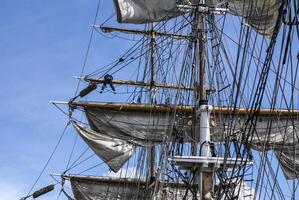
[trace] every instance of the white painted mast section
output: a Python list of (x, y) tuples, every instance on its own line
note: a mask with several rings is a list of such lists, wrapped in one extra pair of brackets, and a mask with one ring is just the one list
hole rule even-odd
[(200, 111), (200, 144), (201, 146), (200, 155), (204, 157), (211, 157), (210, 144), (211, 139), (210, 136), (210, 114), (212, 110), (212, 106), (206, 105), (201, 105), (199, 109)]

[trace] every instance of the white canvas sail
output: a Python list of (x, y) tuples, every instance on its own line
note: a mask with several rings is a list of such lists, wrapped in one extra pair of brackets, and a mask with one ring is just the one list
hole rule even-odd
[(275, 27), (279, 13), (279, 9), (281, 4), (281, 0), (259, 0), (255, 1), (249, 0), (228, 0), (228, 4), (229, 12), (234, 15), (244, 17), (247, 23), (255, 30), (260, 34), (264, 35), (267, 37), (271, 37)]
[(144, 188), (138, 182), (138, 180), (134, 182), (129, 180), (125, 182), (119, 179), (97, 178), (88, 178), (90, 177), (83, 178), (75, 177), (71, 177), (71, 184), (75, 199), (82, 200), (115, 200), (119, 199), (126, 200), (140, 200), (138, 199), (145, 200), (150, 199), (149, 195), (146, 196), (146, 192)]
[(160, 143), (163, 141), (167, 141), (177, 139), (174, 137), (178, 137), (186, 142), (190, 140), (191, 136), (191, 132), (192, 126), (187, 124), (187, 118), (183, 128), (184, 130), (182, 133), (172, 127), (176, 125), (172, 123), (173, 116), (169, 113), (151, 112), (146, 112), (132, 111), (128, 112), (119, 110), (109, 110), (101, 109), (85, 108), (85, 112), (91, 128), (96, 131), (100, 132), (108, 136), (122, 139), (141, 146), (146, 146), (151, 145), (154, 143)]
[[(284, 174), (287, 179), (297, 179), (299, 176), (299, 135), (298, 131), (299, 125), (297, 116), (293, 118), (287, 117), (279, 117), (279, 119), (275, 119), (275, 117), (260, 117), (255, 127), (254, 135), (248, 139), (251, 144), (251, 148), (261, 152), (274, 151), (277, 159)], [(234, 122), (236, 126), (233, 133), (229, 133), (238, 141), (241, 142), (242, 135), (241, 128), (246, 119), (238, 117), (238, 121)], [(224, 134), (220, 132), (215, 131), (213, 135), (214, 141), (221, 141), (225, 140), (224, 135), (228, 135), (228, 133)], [(227, 131), (224, 126), (221, 130)], [(221, 125), (219, 124), (216, 126), (221, 127)], [(269, 127), (271, 123), (271, 128)]]
[(117, 172), (130, 158), (134, 153), (135, 151), (135, 146), (123, 140), (111, 137), (108, 136), (83, 127), (83, 126), (73, 121), (73, 125), (81, 137), (89, 146), (95, 153), (97, 155), (104, 161), (105, 161), (112, 171)]
[[(148, 144), (159, 143), (163, 141), (173, 140), (178, 132), (174, 133), (171, 127), (177, 125), (172, 123), (171, 114), (162, 112), (154, 114), (150, 111), (144, 112), (134, 111), (109, 110), (97, 108), (85, 108), (85, 112), (91, 128), (96, 132), (98, 132), (112, 138), (117, 138), (131, 143), (132, 144), (143, 146), (147, 146)], [(299, 143), (299, 133), (297, 133), (299, 122), (296, 116), (291, 119), (289, 116), (281, 117), (277, 120), (271, 116), (261, 116), (255, 127), (256, 135), (253, 136), (251, 143), (251, 147), (258, 151), (264, 151), (262, 152), (273, 150), (275, 153), (283, 171), (287, 179), (291, 179), (298, 178), (299, 170)], [(229, 116), (223, 115), (220, 122), (216, 115), (212, 121), (214, 124), (211, 129), (213, 141), (225, 141), (227, 136), (234, 137), (237, 141), (241, 142), (241, 130), (247, 118), (246, 115), (241, 115), (233, 118), (234, 129), (231, 134), (227, 129), (230, 123)], [(193, 123), (187, 118), (180, 125), (181, 135), (184, 142), (188, 142), (191, 136), (192, 126)], [(271, 121), (271, 128), (269, 128), (269, 122)], [(294, 123), (291, 123), (293, 119)]]
[(193, 199), (190, 191), (186, 194), (186, 186), (182, 183), (178, 183), (164, 182), (160, 181), (158, 184), (163, 184), (162, 190), (157, 194), (153, 198), (152, 193), (154, 188), (148, 187), (149, 182), (143, 179), (120, 178), (94, 177), (85, 177), (71, 176), (70, 179), (75, 199), (82, 200), (115, 200), (119, 199), (124, 200), (148, 200), (152, 199), (175, 200), (189, 200)]
[[(129, 23), (140, 24), (145, 23), (156, 22), (164, 20), (184, 14), (177, 6), (178, 4), (193, 5), (198, 1), (194, 0), (126, 0), (114, 0), (115, 8), (116, 8), (117, 18), (120, 23)], [(272, 34), (277, 20), (281, 0), (259, 0), (255, 1), (247, 0), (227, 0), (227, 2), (219, 1), (213, 0), (215, 1), (206, 1), (210, 6), (214, 6), (220, 3), (224, 6), (226, 2), (227, 7), (232, 15), (240, 16), (244, 17), (247, 23), (255, 30), (260, 34), (270, 38)]]
[(181, 14), (177, 7), (177, 0), (114, 0), (114, 2), (117, 14), (117, 18), (120, 23), (132, 23), (139, 24), (144, 23), (155, 22), (168, 19), (177, 16)]

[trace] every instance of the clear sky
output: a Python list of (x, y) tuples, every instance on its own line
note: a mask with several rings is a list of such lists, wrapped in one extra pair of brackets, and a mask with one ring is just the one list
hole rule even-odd
[[(34, 182), (50, 155), (67, 121), (66, 117), (48, 102), (52, 100), (67, 100), (74, 94), (77, 81), (72, 77), (80, 74), (88, 42), (98, 0), (74, 0), (70, 1), (52, 0), (0, 0), (0, 7), (0, 83), (1, 87), (0, 122), (1, 129), (0, 152), (0, 200), (10, 200), (17, 199), (26, 194)], [(60, 172), (65, 168), (70, 149), (74, 139), (74, 133), (68, 130), (52, 161), (38, 184), (38, 188), (54, 181), (46, 175), (51, 172)], [(98, 63), (105, 52), (97, 52), (99, 57), (93, 61)], [(47, 195), (44, 199), (54, 199), (52, 195)]]

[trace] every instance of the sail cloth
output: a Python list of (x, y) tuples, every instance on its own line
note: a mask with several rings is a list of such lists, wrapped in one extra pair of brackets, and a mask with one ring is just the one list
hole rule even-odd
[(76, 122), (73, 122), (73, 125), (76, 130), (81, 137), (95, 153), (101, 160), (105, 161), (112, 171), (117, 172), (131, 157), (134, 154), (135, 150), (135, 146), (123, 140), (111, 137), (92, 130), (84, 127)]
[[(254, 135), (252, 139), (252, 148), (261, 151), (266, 151), (273, 150), (280, 164), (282, 170), (284, 174), (287, 179), (295, 179), (299, 178), (299, 141), (298, 124), (294, 125), (286, 125), (286, 123), (283, 124), (273, 123), (274, 127), (272, 127), (278, 131), (269, 132), (267, 131), (259, 132), (258, 135)], [(290, 119), (288, 124), (291, 124)]]
[(116, 10), (118, 22), (123, 23), (129, 23), (140, 24), (145, 23), (156, 22), (164, 20), (180, 15), (181, 13), (177, 8), (177, 0), (114, 0), (114, 3)]
[[(184, 119), (180, 118), (182, 125), (178, 125), (173, 123), (173, 118), (174, 116), (170, 113), (163, 113), (154, 111), (150, 112), (130, 111), (114, 110), (98, 109), (86, 107), (85, 112), (90, 126), (93, 130), (114, 138), (118, 138), (140, 146), (149, 146), (155, 143), (161, 143), (162, 141), (166, 141), (178, 139), (182, 139), (186, 142), (190, 141), (191, 136), (191, 132), (192, 126), (189, 126), (187, 123), (188, 118)], [(177, 129), (172, 127), (180, 127), (183, 131)]]
[(246, 21), (256, 32), (269, 38), (272, 36), (279, 14), (279, 9), (282, 1), (280, 0), (228, 0), (228, 8), (230, 13), (237, 16), (241, 16), (245, 18)]
[[(169, 19), (183, 14), (185, 13), (177, 7), (178, 4), (187, 5), (196, 5), (197, 0), (114, 0), (114, 3), (117, 15), (118, 22), (123, 23), (131, 23), (138, 24), (156, 22)], [(231, 0), (224, 1), (216, 0), (210, 0), (212, 1), (207, 1), (209, 6), (216, 6), (219, 2), (222, 5), (227, 5), (229, 12), (233, 15), (240, 16), (244, 17), (247, 23), (255, 30), (260, 34), (267, 37), (271, 37), (279, 14), (279, 9), (281, 2), (281, 0)]]
[(297, 143), (293, 145), (287, 146), (289, 145), (285, 145), (281, 148), (274, 148), (274, 151), (276, 156), (279, 160), (279, 162), (286, 178), (289, 179), (298, 179), (299, 177), (299, 145), (297, 140)]
[[(147, 189), (149, 183), (142, 179), (117, 178), (95, 177), (81, 177), (71, 176), (70, 180), (75, 199), (80, 200), (131, 200), (148, 200), (153, 199), (152, 192), (153, 186), (151, 189)], [(173, 199), (180, 200), (189, 200), (193, 199), (190, 190), (186, 196), (186, 186), (181, 183), (168, 183), (163, 184), (163, 190), (158, 192), (159, 193), (155, 195), (154, 199), (173, 200)]]
[[(115, 138), (125, 141), (131, 144), (142, 146), (152, 145), (154, 143), (160, 143), (163, 141), (172, 141), (177, 137), (177, 133), (180, 133), (181, 139), (185, 142), (189, 142), (191, 137), (191, 132), (192, 126), (190, 126), (188, 118), (178, 117), (182, 122), (173, 123), (173, 116), (168, 113), (150, 111), (146, 112), (118, 110), (114, 110), (86, 107), (85, 112), (90, 126), (93, 131), (100, 133), (108, 137)], [(299, 172), (299, 133), (297, 132), (299, 127), (299, 119), (287, 117), (279, 117), (279, 119), (267, 116), (261, 116), (255, 127), (256, 133), (253, 137), (251, 144), (252, 148), (262, 152), (273, 150), (287, 179), (291, 179), (298, 178)], [(233, 125), (228, 126), (230, 121), (229, 117), (224, 115), (220, 119), (215, 116), (211, 122), (215, 124), (211, 128), (212, 137), (213, 141), (225, 141), (228, 134), (227, 127), (234, 127), (233, 134), (229, 137), (235, 137), (240, 141), (242, 126), (247, 118), (243, 115), (236, 116), (233, 120)], [(272, 119), (272, 125), (269, 132), (268, 124)], [(178, 126), (181, 130), (175, 132), (174, 127)], [(294, 120), (294, 124), (290, 123)]]
[(126, 200), (143, 200), (150, 199), (150, 196), (146, 196), (145, 189), (140, 186), (136, 180), (136, 184), (128, 182), (124, 184), (120, 181), (114, 181), (111, 179), (107, 179), (83, 178), (73, 177), (69, 180), (71, 180), (71, 184), (74, 196), (76, 200), (115, 200), (119, 199)]
[[(262, 152), (266, 152), (272, 150), (275, 154), (277, 159), (284, 174), (287, 179), (295, 179), (299, 178), (299, 118), (297, 117), (273, 117), (260, 117), (255, 127), (254, 135), (248, 139), (251, 143), (251, 148), (258, 151)], [(241, 143), (242, 132), (241, 131), (246, 119), (247, 118), (239, 116), (233, 121), (231, 126), (235, 127), (232, 134), (227, 133), (230, 131), (224, 127), (229, 125), (226, 121), (221, 127), (221, 123), (216, 122), (215, 129), (218, 128), (218, 130), (214, 130), (212, 136), (213, 141), (224, 141), (226, 140), (224, 135), (229, 135)]]

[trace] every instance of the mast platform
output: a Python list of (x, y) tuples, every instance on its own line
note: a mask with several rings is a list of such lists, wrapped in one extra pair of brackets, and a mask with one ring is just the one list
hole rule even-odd
[(167, 159), (176, 165), (180, 168), (186, 170), (193, 170), (195, 169), (200, 171), (201, 172), (213, 172), (217, 169), (222, 169), (226, 170), (234, 168), (239, 166), (246, 165), (252, 165), (252, 162), (249, 162), (245, 163), (244, 159), (238, 158), (232, 158), (214, 157), (194, 156), (174, 156), (174, 157)]

